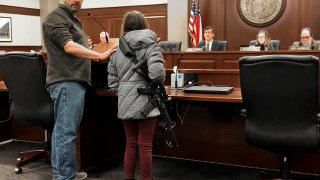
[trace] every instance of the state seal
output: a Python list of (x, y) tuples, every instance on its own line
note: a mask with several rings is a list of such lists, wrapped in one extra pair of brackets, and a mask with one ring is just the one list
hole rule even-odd
[(238, 0), (238, 9), (243, 20), (252, 25), (259, 26), (265, 26), (270, 24), (277, 20), (281, 15), (284, 9), (286, 2), (285, 0)]

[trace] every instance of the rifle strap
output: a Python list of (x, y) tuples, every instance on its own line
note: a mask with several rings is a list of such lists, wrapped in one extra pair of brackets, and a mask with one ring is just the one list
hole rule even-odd
[[(127, 81), (129, 78), (133, 76), (135, 72), (133, 67), (132, 66), (124, 76), (123, 79)], [(135, 62), (139, 62), (138, 61), (136, 58), (136, 56), (132, 56), (134, 57), (128, 57), (135, 65)]]
[[(150, 45), (147, 49), (144, 54), (141, 58), (140, 61), (138, 60), (136, 55), (135, 54), (129, 46), (127, 41), (122, 37), (121, 41), (122, 45), (120, 46), (119, 46), (121, 51), (125, 54), (124, 55), (130, 59), (134, 65), (131, 67), (129, 71), (123, 78), (127, 80), (135, 74), (133, 73), (137, 73), (138, 74), (144, 79), (148, 82), (147, 80), (148, 78), (148, 72), (143, 71), (142, 68), (145, 64), (146, 67), (147, 62), (146, 58), (147, 58), (149, 54), (153, 49), (156, 45), (156, 43)], [(142, 108), (143, 109), (139, 112), (145, 117), (143, 118), (147, 118), (147, 117), (151, 111), (155, 108), (157, 108), (157, 100), (153, 98)], [(127, 53), (126, 54), (127, 50), (121, 50), (122, 46), (125, 49), (129, 49), (129, 52), (131, 53)]]
[[(156, 44), (155, 42), (154, 44), (152, 44), (148, 47), (143, 56), (142, 56), (140, 60), (138, 60), (136, 55), (135, 54), (130, 56), (124, 55), (127, 57), (131, 60), (134, 65), (131, 67), (129, 71), (123, 78), (127, 80), (135, 74), (133, 73), (136, 73), (143, 77), (146, 81), (148, 77), (148, 73), (143, 71), (142, 69), (143, 65), (139, 64), (139, 62), (144, 62), (144, 64), (147, 64), (147, 60), (146, 59), (149, 54), (153, 49)], [(126, 39), (123, 39), (122, 43), (128, 43), (124, 40)], [(137, 66), (140, 66), (140, 68), (137, 68)]]

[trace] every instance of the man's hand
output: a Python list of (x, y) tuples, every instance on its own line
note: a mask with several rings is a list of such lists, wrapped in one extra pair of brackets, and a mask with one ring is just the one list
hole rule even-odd
[(105, 60), (109, 57), (117, 50), (118, 44), (114, 44), (116, 45), (111, 46), (111, 48), (106, 51), (102, 53), (101, 54), (101, 58), (98, 60), (102, 61), (100, 60)]
[(90, 59), (94, 61), (100, 61), (105, 60), (109, 57), (110, 57), (113, 52), (115, 52), (118, 45), (113, 45), (106, 51), (102, 53), (97, 52), (92, 50), (90, 50), (83, 46), (79, 44), (72, 41), (68, 41), (64, 47), (65, 52), (81, 58), (85, 58)]

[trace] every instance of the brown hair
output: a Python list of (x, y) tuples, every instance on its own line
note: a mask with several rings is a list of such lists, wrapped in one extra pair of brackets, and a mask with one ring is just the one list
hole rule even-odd
[(210, 29), (212, 29), (212, 33), (215, 34), (215, 28), (212, 26), (206, 26), (204, 29), (204, 31)]
[(259, 34), (262, 33), (265, 35), (265, 44), (264, 44), (269, 50), (273, 45), (273, 44), (271, 40), (271, 38), (269, 34), (266, 30), (260, 30), (257, 35), (256, 38), (256, 44), (260, 45), (258, 39)]
[(149, 25), (145, 17), (141, 12), (135, 11), (131, 11), (125, 14), (124, 19), (122, 26), (121, 34), (123, 35), (128, 32), (136, 30), (141, 30), (150, 28), (149, 27)]

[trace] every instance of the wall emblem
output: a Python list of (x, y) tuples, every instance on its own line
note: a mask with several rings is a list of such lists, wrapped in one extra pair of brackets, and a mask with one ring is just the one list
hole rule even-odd
[(277, 20), (281, 15), (284, 9), (286, 2), (286, 0), (238, 0), (238, 9), (241, 17), (248, 23), (252, 25), (259, 26), (265, 26), (270, 24)]

